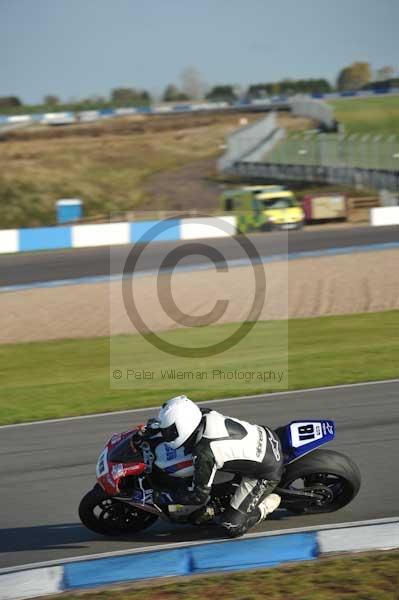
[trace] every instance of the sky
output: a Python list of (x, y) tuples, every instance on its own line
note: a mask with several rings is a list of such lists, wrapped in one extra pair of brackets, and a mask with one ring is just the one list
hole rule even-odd
[(390, 64), (399, 72), (399, 0), (75, 0), (0, 0), (0, 96), (17, 94), (25, 103), (39, 103), (45, 94), (55, 94), (65, 100), (108, 94), (115, 87), (134, 87), (160, 93), (168, 83), (178, 83), (183, 69), (194, 66), (210, 86), (223, 83), (244, 85), (288, 78), (324, 77), (334, 82), (340, 69), (354, 61), (369, 61), (374, 68)]

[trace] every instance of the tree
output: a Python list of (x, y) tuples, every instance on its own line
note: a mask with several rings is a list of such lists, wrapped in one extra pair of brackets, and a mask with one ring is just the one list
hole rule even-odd
[(271, 95), (282, 94), (321, 94), (331, 92), (331, 84), (325, 79), (306, 79), (292, 80), (286, 79), (279, 82), (259, 84), (254, 84), (248, 87), (247, 96), (250, 99), (260, 99), (265, 98)]
[(250, 85), (247, 91), (247, 96), (249, 100), (254, 99), (260, 99), (268, 97), (271, 93), (272, 88), (272, 84), (268, 83), (263, 84), (262, 83), (258, 84), (254, 84)]
[(60, 100), (58, 96), (49, 94), (51, 95), (46, 95), (43, 100), (43, 104), (46, 105), (52, 106), (56, 106), (60, 104)]
[(394, 67), (386, 65), (376, 70), (376, 80), (379, 81), (386, 81), (391, 79), (394, 77), (395, 71)]
[(232, 85), (217, 85), (210, 90), (206, 96), (206, 99), (213, 101), (217, 101), (234, 102), (237, 98), (236, 94)]
[(189, 99), (186, 94), (183, 93), (177, 86), (173, 84), (169, 84), (165, 89), (165, 90), (162, 96), (162, 100), (166, 102), (168, 102), (185, 101)]
[(198, 70), (193, 67), (188, 67), (182, 71), (180, 77), (182, 84), (182, 92), (186, 95), (188, 99), (194, 99), (192, 100), (202, 99), (205, 95), (207, 86), (201, 75)]
[(337, 86), (340, 91), (356, 90), (361, 88), (369, 82), (371, 81), (371, 68), (369, 63), (365, 62), (356, 62), (351, 65), (342, 69), (339, 74), (337, 80)]
[(123, 107), (133, 105), (144, 104), (148, 104), (151, 99), (150, 94), (146, 91), (141, 91), (134, 88), (128, 88), (122, 87), (113, 89), (111, 93), (111, 103), (116, 106)]
[(149, 104), (151, 101), (151, 96), (149, 92), (145, 90), (143, 90), (142, 92), (141, 90), (139, 97), (144, 104)]
[(112, 90), (111, 95), (111, 102), (115, 104), (122, 105), (127, 105), (132, 103), (136, 101), (137, 97), (137, 93), (135, 89), (131, 88), (124, 88), (116, 88)]
[(18, 97), (14, 96), (3, 96), (5, 97), (0, 97), (0, 108), (14, 108), (22, 106), (22, 102), (21, 101)]

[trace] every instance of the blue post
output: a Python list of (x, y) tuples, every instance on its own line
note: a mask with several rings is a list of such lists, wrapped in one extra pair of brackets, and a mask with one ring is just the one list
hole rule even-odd
[(63, 199), (56, 202), (57, 219), (57, 223), (61, 224), (69, 222), (76, 221), (82, 218), (82, 208), (83, 204), (80, 199)]

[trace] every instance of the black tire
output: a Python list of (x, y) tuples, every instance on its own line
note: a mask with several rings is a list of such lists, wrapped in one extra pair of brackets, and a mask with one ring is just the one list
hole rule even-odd
[(131, 506), (121, 501), (108, 497), (98, 484), (82, 498), (79, 507), (79, 517), (83, 525), (92, 531), (99, 534), (109, 536), (121, 536), (139, 532), (149, 527), (158, 519), (157, 515), (147, 512)]
[(287, 466), (279, 487), (290, 489), (296, 481), (302, 480), (305, 487), (311, 487), (316, 493), (319, 489), (323, 501), (310, 505), (306, 502), (302, 507), (300, 502), (296, 504), (287, 503), (287, 509), (297, 514), (313, 514), (337, 511), (352, 501), (358, 493), (361, 483), (361, 474), (356, 464), (346, 456), (340, 453), (330, 450), (319, 449), (308, 454)]

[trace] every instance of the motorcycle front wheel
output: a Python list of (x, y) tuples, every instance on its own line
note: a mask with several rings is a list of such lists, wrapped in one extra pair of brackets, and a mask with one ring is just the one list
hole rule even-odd
[(149, 527), (158, 519), (157, 515), (148, 512), (129, 505), (123, 502), (107, 496), (100, 486), (97, 483), (82, 499), (79, 506), (79, 517), (83, 525), (93, 532), (107, 536), (121, 536), (139, 532)]
[[(282, 493), (282, 501), (281, 506), (297, 514), (316, 514), (336, 511), (348, 504), (354, 499), (360, 489), (361, 479), (360, 471), (355, 463), (343, 454), (329, 450), (320, 449), (306, 455), (287, 466), (282, 480), (278, 486)], [(315, 497), (312, 501), (298, 499), (291, 501), (289, 494), (284, 499), (284, 488), (289, 492), (312, 492)]]

